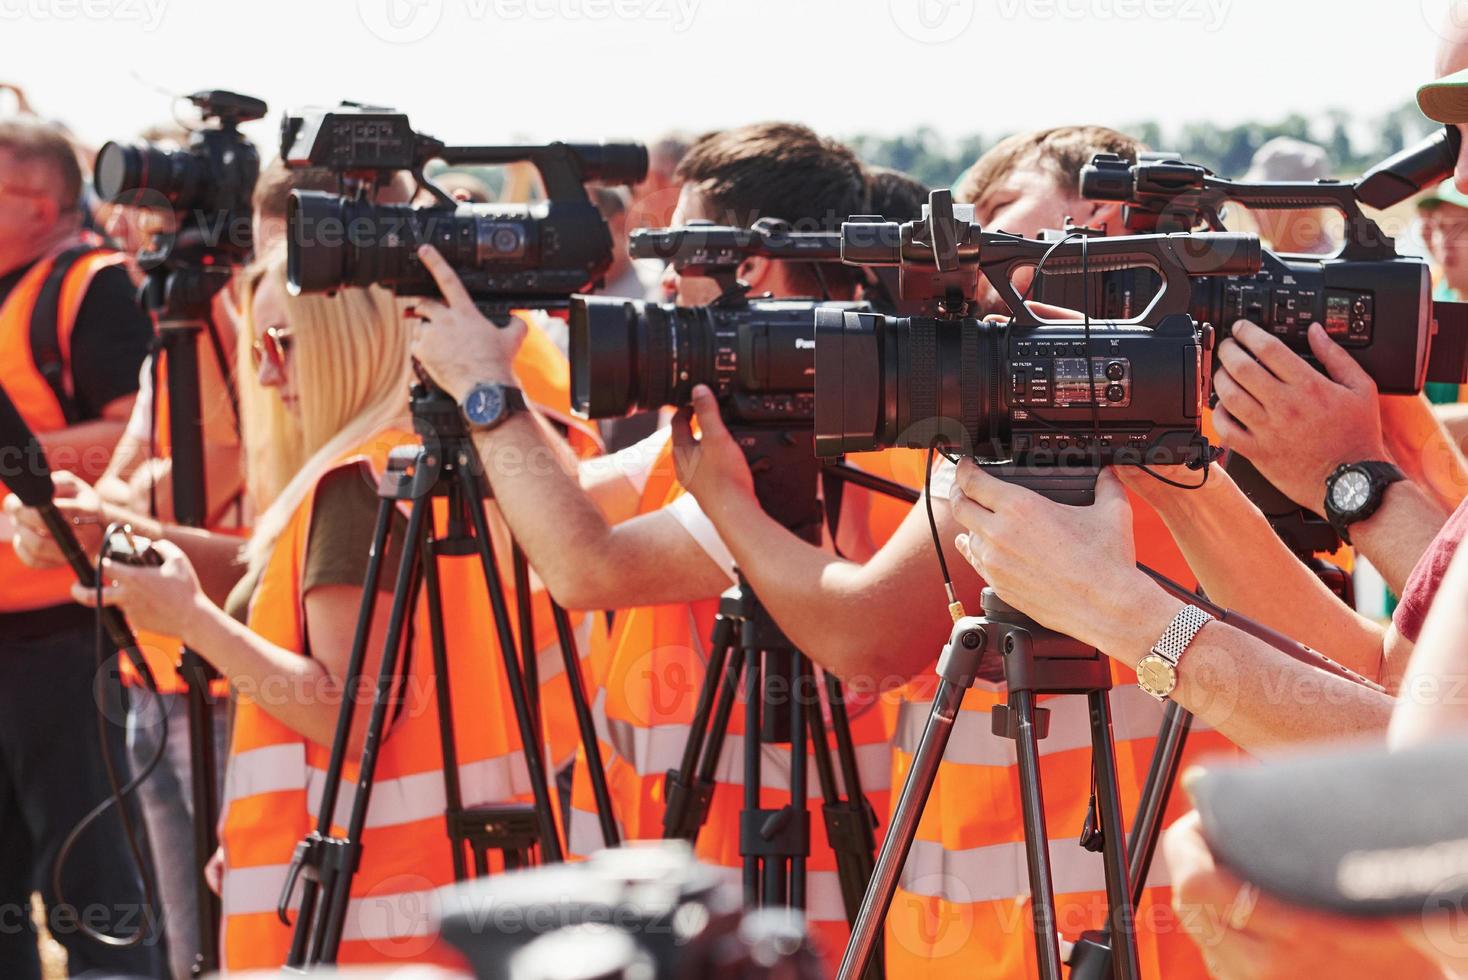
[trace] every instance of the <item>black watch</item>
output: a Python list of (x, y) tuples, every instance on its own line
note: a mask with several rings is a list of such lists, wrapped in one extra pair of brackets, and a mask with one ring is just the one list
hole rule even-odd
[(484, 431), (496, 428), (514, 414), (526, 410), (527, 406), (523, 393), (520, 388), (496, 383), (478, 383), (470, 390), (461, 403), (462, 413), (473, 429)]
[(1350, 544), (1349, 527), (1370, 517), (1379, 507), (1386, 489), (1390, 484), (1405, 479), (1403, 472), (1392, 463), (1381, 461), (1366, 461), (1340, 465), (1326, 480), (1325, 517), (1346, 544)]

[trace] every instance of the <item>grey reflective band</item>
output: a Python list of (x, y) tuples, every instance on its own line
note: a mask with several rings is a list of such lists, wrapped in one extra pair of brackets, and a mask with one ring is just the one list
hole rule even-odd
[(1176, 615), (1161, 636), (1150, 650), (1176, 667), (1182, 654), (1192, 642), (1196, 635), (1213, 617), (1197, 606), (1185, 605)]

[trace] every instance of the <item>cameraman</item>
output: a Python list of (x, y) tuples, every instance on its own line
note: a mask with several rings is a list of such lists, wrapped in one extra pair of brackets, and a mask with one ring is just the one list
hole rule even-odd
[[(694, 400), (704, 438), (695, 446), (686, 426), (681, 428), (680, 475), (728, 542), (739, 565), (794, 642), (847, 677), (851, 687), (912, 679), (903, 690), (894, 742), (894, 784), (904, 779), (929, 711), (935, 679), (931, 667), (952, 626), (923, 502), (911, 508), (887, 544), (863, 565), (813, 549), (764, 516), (749, 493), (749, 472), (706, 391), (698, 390)], [(1006, 700), (1001, 676), (982, 677), (965, 701), (888, 919), (887, 964), (891, 972), (970, 976), (979, 957), (999, 976), (1034, 970), (1032, 937), (1021, 922), (1023, 842), (1016, 840), (1018, 777), (1012, 745), (989, 734), (989, 708)], [(1100, 151), (1135, 157), (1139, 145), (1127, 136), (1101, 127), (1063, 127), (1010, 137), (985, 154), (958, 183), (955, 197), (975, 201), (977, 221), (1028, 236), (1060, 226), (1068, 215), (1119, 229), (1115, 207), (1078, 199), (1078, 170)], [(1043, 742), (1048, 823), (1055, 827), (1080, 827), (1086, 815), (1090, 783), (1090, 746), (1055, 738)], [(1054, 852), (1061, 929), (1070, 936), (1100, 924), (1101, 867), (1092, 856), (1076, 848)], [(1113, 701), (1119, 753), (1131, 787), (1140, 783), (1161, 719), (1160, 707), (1120, 673)], [(1166, 895), (1151, 891), (1137, 921), (1156, 924), (1141, 939), (1144, 963), (1170, 977), (1200, 972), (1196, 953), (1167, 922)], [(1188, 568), (1157, 518), (1144, 507), (1137, 514), (1137, 537), (1150, 564), (1176, 579), (1188, 578)], [(983, 584), (951, 546), (959, 526), (942, 505), (933, 510), (958, 592), (973, 610)], [(1078, 698), (1052, 700), (1056, 725), (1085, 732), (1085, 708)], [(1230, 752), (1229, 744), (1215, 732), (1194, 731), (1189, 752)], [(951, 467), (934, 471), (933, 496), (944, 497)]]
[[(110, 812), (81, 839), (67, 867), (65, 909), (52, 889), (51, 862), (69, 831), (110, 792), (90, 711), (106, 710), (105, 734), (115, 760), (126, 758), (117, 689), (96, 688), (93, 615), (70, 601), (71, 570), (63, 568), (40, 575), (22, 565), (9, 543), (9, 529), (0, 527), (0, 769), (0, 951), (0, 976), (40, 977), (36, 937), (30, 918), (31, 893), (40, 890), (53, 934), (66, 947), (71, 972), (156, 975), (162, 967), (153, 911), (146, 908), (117, 812)], [(125, 426), (153, 327), (135, 303), (121, 254), (95, 245), (81, 232), (82, 175), (71, 146), (59, 131), (37, 121), (0, 122), (0, 384), (38, 436), (52, 464), (97, 476)], [(142, 928), (148, 938), (132, 948), (100, 945), (80, 936), (73, 916), (84, 913), (95, 926), (96, 909), (104, 910), (103, 928), (122, 936)], [(27, 465), (10, 454), (6, 466)]]
[[(664, 773), (679, 760), (704, 671), (705, 651), (719, 595), (735, 581), (730, 546), (675, 481), (673, 449), (666, 429), (604, 460), (583, 463), (575, 474), (556, 466), (556, 451), (534, 418), (520, 414), (475, 435), (498, 505), (551, 594), (571, 608), (619, 608), (609, 636), (592, 651), (609, 777), (617, 816), (628, 839), (662, 837)], [(681, 189), (674, 224), (701, 218), (744, 227), (765, 215), (783, 219), (799, 230), (834, 227), (864, 204), (865, 184), (860, 164), (848, 149), (797, 125), (768, 122), (704, 136), (691, 148), (676, 170)], [(510, 367), (520, 328), (497, 330), (486, 324), (438, 254), (425, 248), (424, 259), (439, 281), (447, 303), (419, 303), (425, 321), (417, 332), (413, 353), (445, 390), (462, 400), (478, 383), (516, 384)], [(704, 859), (733, 869), (742, 863), (738, 852), (741, 770), (739, 745), (741, 713), (736, 711), (707, 822), (699, 838), (698, 853)], [(856, 271), (833, 263), (815, 270), (805, 264), (749, 257), (738, 271), (753, 293), (779, 297), (852, 296)], [(811, 833), (809, 914), (827, 940), (827, 953), (838, 955), (846, 934), (845, 919), (822, 821), (814, 820)], [(887, 781), (886, 734), (874, 705), (852, 710), (864, 789), (884, 793)], [(600, 844), (583, 766), (578, 764), (571, 826), (573, 850), (583, 854)], [(763, 805), (779, 806), (788, 785), (788, 749), (765, 750)], [(669, 274), (667, 280), (683, 306), (710, 303), (720, 294), (713, 280)], [(858, 491), (844, 495), (840, 536), (865, 532)]]

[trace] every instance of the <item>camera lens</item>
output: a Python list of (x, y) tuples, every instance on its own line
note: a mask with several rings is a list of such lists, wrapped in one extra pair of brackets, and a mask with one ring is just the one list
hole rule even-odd
[(978, 445), (1007, 438), (1008, 420), (1000, 399), (1002, 325), (972, 320), (944, 321), (923, 317), (900, 318), (871, 313), (823, 308), (816, 311), (815, 440), (817, 454), (825, 456), (895, 447), (926, 448), (936, 443), (968, 452)]
[(291, 293), (324, 291), (337, 288), (344, 284), (346, 276), (346, 243), (347, 210), (343, 198), (323, 192), (293, 191), (287, 202), (287, 282)]
[(150, 191), (160, 194), (176, 208), (183, 209), (195, 204), (204, 191), (205, 174), (199, 161), (186, 151), (167, 151), (147, 143), (130, 143), (108, 142), (99, 150), (95, 165), (94, 187), (103, 200), (126, 204), (131, 192)]

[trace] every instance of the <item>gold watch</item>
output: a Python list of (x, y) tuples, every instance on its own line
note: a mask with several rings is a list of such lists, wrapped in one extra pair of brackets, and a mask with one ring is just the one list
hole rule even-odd
[(1148, 654), (1139, 661), (1136, 668), (1138, 684), (1144, 691), (1159, 701), (1165, 701), (1176, 687), (1178, 680), (1177, 668), (1182, 655), (1197, 634), (1213, 617), (1198, 607), (1184, 604)]

